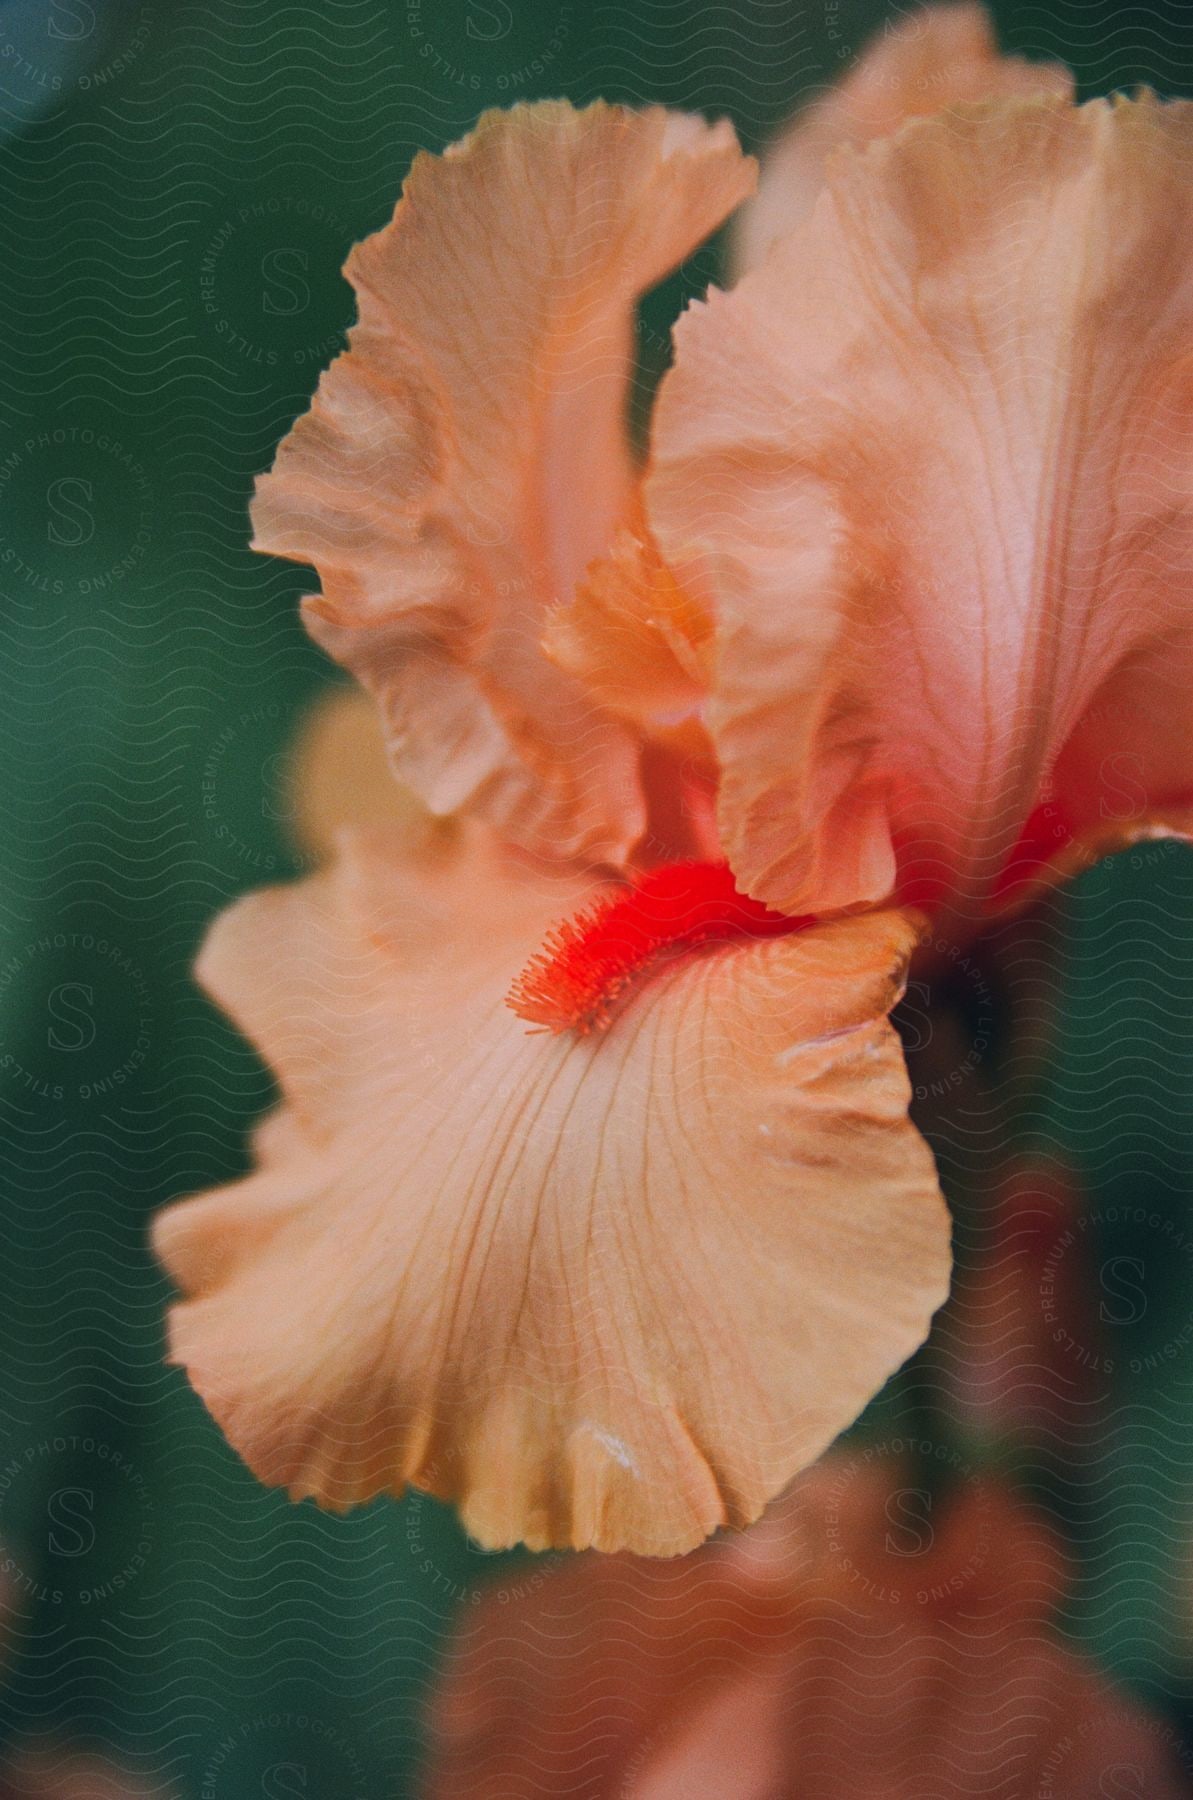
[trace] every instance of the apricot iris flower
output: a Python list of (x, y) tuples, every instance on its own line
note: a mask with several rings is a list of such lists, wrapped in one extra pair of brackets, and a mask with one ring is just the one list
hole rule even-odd
[(744, 1525), (837, 1435), (922, 1340), (947, 1288), (949, 1228), (930, 1153), (907, 1117), (908, 1079), (890, 1014), (925, 922), (954, 940), (1105, 847), (1187, 824), (1193, 790), (1190, 661), (1191, 108), (1150, 98), (1074, 106), (1062, 72), (998, 59), (981, 15), (967, 8), (917, 18), (806, 118), (774, 156), (736, 239), (749, 271), (682, 318), (639, 468), (625, 430), (637, 300), (749, 196), (755, 176), (727, 126), (662, 111), (546, 103), (486, 116), (463, 143), (415, 163), (393, 222), (351, 254), (360, 320), (257, 491), (256, 546), (317, 565), (309, 629), (376, 697), (393, 774), (454, 831), (412, 834), (359, 791), (340, 796), (348, 831), (324, 874), (241, 902), (214, 926), (200, 977), (267, 1057), (283, 1090), (249, 1179), (166, 1212), (157, 1247), (185, 1296), (172, 1315), (172, 1353), (258, 1476), (338, 1508), (411, 1483), (453, 1501), (481, 1541), (679, 1553), (724, 1524)]
[(1059, 1636), (1052, 1622), (1070, 1584), (1067, 1563), (1046, 1521), (989, 1478), (969, 1481), (907, 1528), (891, 1529), (913, 1490), (911, 1467), (865, 1461), (830, 1454), (747, 1532), (667, 1564), (625, 1556), (574, 1559), (533, 1580), (489, 1594), (463, 1616), (433, 1703), (434, 1740), (425, 1800), (555, 1793), (587, 1800), (688, 1800), (705, 1794), (745, 1800), (969, 1800), (1081, 1800), (1118, 1791), (1169, 1800), (1188, 1794), (1187, 1758), (1171, 1725), (1147, 1712)]

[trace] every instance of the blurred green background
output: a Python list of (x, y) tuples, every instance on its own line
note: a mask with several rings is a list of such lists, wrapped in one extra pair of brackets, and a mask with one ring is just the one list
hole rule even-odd
[[(495, 1571), (437, 1504), (417, 1497), (336, 1519), (258, 1488), (160, 1352), (166, 1288), (146, 1252), (146, 1220), (165, 1201), (240, 1172), (246, 1127), (270, 1099), (268, 1075), (192, 987), (188, 969), (205, 924), (235, 893), (294, 872), (283, 756), (306, 706), (333, 673), (296, 623), (307, 575), (248, 552), (247, 495), (352, 317), (339, 269), (349, 244), (388, 218), (413, 152), (460, 136), (483, 107), (522, 95), (653, 99), (732, 115), (750, 147), (851, 59), (877, 24), (911, 9), (839, 0), (201, 0), (0, 2), (0, 211), (5, 239), (0, 400), (0, 746), (0, 1092), (5, 1141), (0, 1222), (0, 1562), (22, 1605), (0, 1694), (0, 1734), (7, 1743), (43, 1733), (103, 1747), (194, 1800), (304, 1794), (371, 1800), (411, 1793), (424, 1702), (449, 1622)], [(1167, 847), (1093, 870), (1064, 901), (1063, 1026), (1016, 1128), (1072, 1160), (1098, 1243), (1145, 1268), (1157, 1345), (1193, 1310), (1193, 1270), (1159, 1226), (1118, 1221), (1136, 1207), (1193, 1235), (1193, 855)], [(1124, 1364), (1081, 1431), (1035, 1468), (1034, 1483), (1085, 1553), (1069, 1625), (1187, 1730), (1193, 1717), (1193, 1345), (1139, 1377)], [(1129, 8), (1090, 0), (995, 8), (1006, 45), (1075, 64), (1087, 93), (1141, 81), (1181, 93), (1193, 72), (1193, 16), (1180, 0)], [(666, 325), (718, 268), (716, 246), (696, 257), (643, 311), (643, 364), (657, 373)], [(940, 1156), (963, 1187), (984, 1154), (962, 1106)], [(538, 1578), (515, 1558), (508, 1581)]]

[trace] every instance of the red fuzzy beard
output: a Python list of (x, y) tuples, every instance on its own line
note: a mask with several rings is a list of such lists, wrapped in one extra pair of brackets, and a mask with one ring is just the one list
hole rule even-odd
[(582, 1035), (609, 1028), (615, 1004), (628, 986), (660, 959), (713, 944), (788, 935), (809, 923), (808, 918), (789, 918), (738, 892), (728, 864), (686, 861), (659, 866), (554, 927), (509, 991), (507, 1002), (517, 1015), (538, 1027), (557, 1034), (570, 1029)]

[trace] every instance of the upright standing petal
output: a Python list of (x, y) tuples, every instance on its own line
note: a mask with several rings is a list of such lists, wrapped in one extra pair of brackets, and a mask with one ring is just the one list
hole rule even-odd
[(1042, 802), (1100, 813), (1086, 751), (1071, 793), (1064, 786), (1084, 721), (1098, 719), (1116, 744), (1144, 701), (1143, 669), (1153, 671), (1151, 730), (1138, 741), (1141, 783), (1153, 814), (1193, 793), (1193, 737), (1189, 734), (1193, 433), (1189, 404), (1193, 309), (1193, 105), (1144, 98), (1074, 107), (1044, 100), (996, 103), (910, 124), (863, 155), (843, 152), (813, 218), (728, 296), (715, 294), (681, 321), (676, 365), (661, 394), (647, 508), (675, 579), (714, 615), (717, 649), (706, 720), (723, 770), (719, 810), (724, 844), (744, 888), (791, 913), (890, 897), (973, 916), (990, 904)]
[(686, 953), (647, 977), (604, 1034), (534, 1035), (504, 1002), (511, 980), (572, 896), (530, 885), (481, 841), (414, 874), (385, 852), (358, 853), (327, 875), (240, 902), (214, 929), (200, 974), (275, 1067), (287, 1102), (261, 1135), (259, 1172), (243, 1183), (171, 1209), (157, 1222), (158, 1251), (188, 1297), (172, 1316), (171, 1351), (259, 1477), (340, 1507), (411, 1483), (460, 1503), (467, 1527), (485, 1543), (684, 1551), (724, 1523), (744, 1524), (839, 1432), (920, 1342), (947, 1288), (949, 1226), (928, 1150), (907, 1119), (908, 1081), (887, 1012), (898, 996), (917, 925), (904, 914), (870, 915), (778, 938)]
[(753, 172), (728, 127), (654, 108), (639, 113), (599, 104), (582, 111), (554, 102), (484, 115), (474, 133), (440, 157), (417, 158), (392, 224), (354, 249), (346, 270), (359, 295), (359, 323), (257, 489), (255, 546), (316, 564), (323, 592), (305, 606), (314, 636), (373, 690), (384, 709), (393, 765), (436, 813), (478, 807), (510, 837), (535, 850), (620, 860), (644, 826), (634, 736), (543, 657), (539, 645), (545, 608), (570, 593), (591, 559), (605, 552), (630, 504), (635, 479), (624, 426), (637, 298), (699, 244), (752, 187)]
[(1059, 64), (1035, 64), (1018, 57), (1000, 55), (992, 24), (983, 6), (968, 0), (959, 5), (926, 5), (885, 26), (839, 83), (798, 115), (765, 157), (757, 194), (741, 209), (734, 223), (735, 263), (742, 274), (762, 261), (773, 243), (805, 220), (824, 186), (826, 160), (832, 151), (845, 145), (858, 147), (893, 132), (908, 119), (989, 98), (1045, 94), (1071, 99), (1074, 84), (1071, 73)]
[[(1167, 630), (1148, 635), (1114, 667), (1093, 694), (1057, 758), (1034, 811), (1000, 879), (994, 900), (998, 908), (1017, 907), (1039, 890), (1073, 874), (1110, 852), (1152, 840), (1193, 838), (1193, 611), (1174, 603)], [(1172, 458), (1168, 476), (1173, 497), (1173, 546), (1164, 556), (1193, 558), (1193, 532), (1186, 546), (1180, 544), (1182, 497), (1188, 494), (1191, 471), (1179, 467), (1193, 423), (1193, 355), (1183, 373), (1189, 398), (1174, 397), (1168, 434), (1156, 442), (1157, 459)], [(1170, 577), (1175, 588), (1180, 574), (1174, 566)]]

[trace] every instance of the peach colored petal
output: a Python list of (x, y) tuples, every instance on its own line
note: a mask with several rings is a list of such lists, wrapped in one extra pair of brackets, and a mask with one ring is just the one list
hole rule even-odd
[(333, 687), (313, 704), (303, 721), (290, 754), (289, 786), (293, 835), (300, 850), (321, 863), (333, 855), (339, 834), (346, 828), (400, 833), (410, 855), (431, 853), (454, 827), (428, 813), (411, 790), (396, 780), (388, 764), (382, 731), (375, 704), (358, 687)]
[(716, 765), (702, 730), (696, 737), (694, 728), (692, 737), (678, 731), (673, 741), (643, 745), (642, 776), (647, 803), (647, 829), (635, 856), (640, 866), (689, 858), (711, 862), (723, 860), (715, 818), (717, 775)]
[(553, 662), (578, 680), (612, 712), (664, 737), (688, 729), (703, 703), (708, 681), (713, 624), (710, 616), (679, 587), (645, 527), (621, 529), (607, 556), (594, 563), (571, 600), (557, 610), (548, 622), (544, 645)]
[[(629, 1557), (579, 1560), (520, 1590), (487, 1600), (464, 1621), (437, 1699), (429, 1800), (564, 1792), (580, 1800), (694, 1800), (723, 1795), (739, 1800), (924, 1800), (967, 1800), (978, 1794), (1001, 1800), (1087, 1800), (1110, 1770), (1137, 1770), (1136, 1791), (1169, 1800), (1185, 1791), (1177, 1734), (1115, 1692), (1088, 1661), (1069, 1650), (1048, 1626), (1064, 1588), (1055, 1543), (1045, 1523), (991, 1481), (964, 1482), (932, 1509), (938, 1525), (912, 1557), (892, 1534), (891, 1487), (860, 1459), (862, 1476), (842, 1482), (851, 1461), (831, 1456), (743, 1537), (660, 1567)], [(905, 1469), (891, 1471), (896, 1483), (917, 1479)]]
[(975, 101), (1045, 94), (1071, 100), (1074, 86), (1072, 74), (1059, 64), (1032, 64), (1020, 58), (1000, 55), (992, 22), (981, 4), (919, 6), (909, 15), (887, 23), (840, 82), (798, 115), (765, 156), (757, 194), (738, 212), (734, 224), (735, 264), (742, 273), (763, 261), (772, 243), (806, 220), (824, 186), (826, 159), (841, 146), (864, 147), (869, 141), (895, 132), (906, 120)]
[(359, 849), (331, 874), (240, 902), (215, 928), (199, 966), (203, 981), (259, 1046), (280, 1078), (287, 1104), (262, 1137), (260, 1170), (243, 1183), (170, 1209), (156, 1226), (162, 1260), (189, 1297), (172, 1315), (171, 1351), (259, 1477), (339, 1507), (412, 1484), (459, 1503), (468, 1529), (483, 1543), (623, 1547), (664, 1555), (692, 1546), (724, 1522), (740, 1525), (835, 1436), (922, 1339), (947, 1287), (949, 1225), (927, 1149), (906, 1118), (908, 1087), (897, 1039), (885, 1016), (898, 995), (917, 922), (899, 913), (850, 919), (788, 937), (690, 953), (645, 979), (604, 1035), (531, 1035), (503, 1002), (513, 978), (575, 898), (512, 870), (482, 838), (448, 862), (411, 872), (383, 848)]
[[(911, 123), (861, 156), (843, 152), (813, 218), (728, 296), (715, 294), (680, 322), (676, 366), (662, 387), (647, 500), (651, 524), (675, 576), (716, 618), (716, 675), (706, 715), (723, 770), (719, 818), (726, 850), (745, 888), (791, 913), (890, 896), (971, 916), (987, 905), (1039, 802), (1077, 803), (1062, 787), (1065, 745), (1119, 673), (1186, 655), (1191, 632), (1187, 571), (1193, 540), (1188, 369), (1193, 327), (1193, 233), (1188, 230), (1193, 106), (1144, 98), (1071, 107), (1052, 101), (999, 102)], [(1151, 688), (1157, 768), (1164, 760), (1166, 791), (1191, 791), (1187, 702), (1174, 703), (1172, 678)]]
[[(1134, 821), (1093, 820), (1064, 830), (1055, 849), (1046, 857), (1041, 857), (1039, 845), (1028, 835), (1016, 847), (987, 908), (993, 916), (1016, 914), (1049, 889), (1070, 880), (1106, 858), (1129, 848), (1153, 861), (1166, 854), (1175, 845), (1193, 843), (1193, 804), (1172, 803), (1157, 806)], [(1123, 765), (1135, 763), (1138, 752), (1124, 752)], [(1046, 821), (1051, 810), (1046, 804), (1040, 814)], [(1150, 853), (1139, 848), (1147, 843), (1155, 847)]]
[(754, 174), (727, 125), (664, 112), (548, 102), (485, 115), (471, 135), (439, 157), (417, 157), (392, 224), (354, 249), (345, 270), (358, 291), (359, 321), (256, 492), (255, 547), (316, 564), (323, 588), (304, 611), (313, 636), (378, 696), (396, 770), (440, 814), (473, 805), (526, 847), (619, 860), (642, 831), (634, 739), (543, 658), (539, 643), (545, 609), (569, 595), (590, 561), (605, 552), (632, 502), (634, 478), (624, 423), (637, 298), (701, 242), (751, 188)]
[(1102, 683), (1061, 750), (1035, 810), (997, 885), (990, 910), (1003, 912), (1022, 908), (1042, 891), (1118, 850), (1166, 840), (1193, 841), (1193, 694), (1193, 622), (1172, 621), (1172, 629), (1148, 643)]
[(543, 644), (547, 655), (613, 715), (628, 720), (643, 734), (640, 769), (647, 821), (634, 858), (641, 866), (695, 855), (716, 862), (721, 856), (715, 821), (716, 761), (703, 721), (703, 705), (711, 670), (712, 620), (676, 583), (642, 519), (637, 517), (616, 536), (607, 556), (594, 561), (570, 601), (557, 607), (548, 620)]

